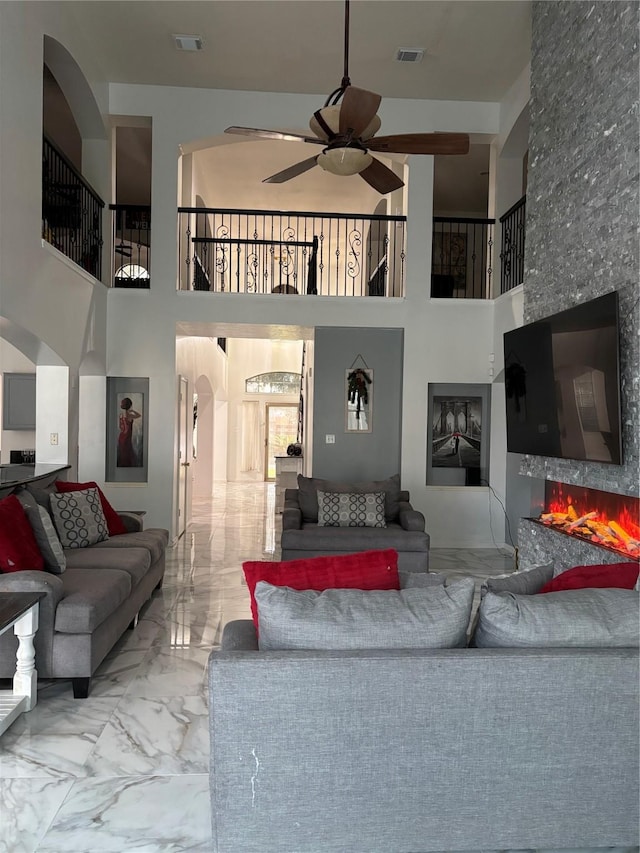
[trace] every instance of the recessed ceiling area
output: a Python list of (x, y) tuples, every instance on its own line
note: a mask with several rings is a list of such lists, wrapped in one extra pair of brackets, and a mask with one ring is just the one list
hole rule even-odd
[[(328, 95), (340, 82), (343, 70), (344, 4), (341, 0), (211, 0), (204, 2), (188, 0), (85, 0), (64, 4), (66, 15), (71, 15), (92, 46), (92, 55), (108, 80), (113, 82)], [(500, 101), (528, 62), (530, 54), (531, 12), (529, 0), (357, 0), (351, 3), (349, 72), (353, 83), (387, 97), (450, 100)], [(173, 35), (177, 33), (197, 34), (203, 41), (203, 50), (191, 52), (176, 51)], [(421, 63), (402, 63), (394, 59), (399, 46), (424, 47), (425, 55)]]

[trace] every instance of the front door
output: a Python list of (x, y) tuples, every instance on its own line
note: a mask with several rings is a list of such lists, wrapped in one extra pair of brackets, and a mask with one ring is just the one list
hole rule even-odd
[(265, 480), (271, 481), (275, 480), (275, 457), (285, 455), (289, 444), (297, 441), (298, 421), (298, 404), (266, 404), (266, 430), (265, 447), (266, 451), (265, 464)]

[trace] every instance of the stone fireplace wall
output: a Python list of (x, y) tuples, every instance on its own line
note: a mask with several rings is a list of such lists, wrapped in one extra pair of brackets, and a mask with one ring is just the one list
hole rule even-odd
[(638, 144), (638, 28), (639, 14), (637, 2), (547, 2), (533, 2), (529, 162), (524, 289), (524, 322), (530, 322), (617, 289), (619, 293), (621, 328), (622, 417), (624, 462), (623, 466), (524, 456), (520, 474), (637, 496), (640, 479), (640, 329), (638, 304), (640, 272), (638, 242), (640, 199)]

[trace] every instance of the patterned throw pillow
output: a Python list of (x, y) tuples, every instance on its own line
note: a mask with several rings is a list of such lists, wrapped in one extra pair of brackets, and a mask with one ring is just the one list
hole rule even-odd
[(72, 549), (86, 547), (109, 538), (108, 528), (97, 488), (93, 488), (74, 492), (60, 493), (53, 493), (50, 498), (50, 505), (55, 525), (63, 547)]
[(335, 493), (318, 491), (318, 526), (345, 527), (386, 527), (385, 512), (385, 492), (359, 494), (349, 493)]

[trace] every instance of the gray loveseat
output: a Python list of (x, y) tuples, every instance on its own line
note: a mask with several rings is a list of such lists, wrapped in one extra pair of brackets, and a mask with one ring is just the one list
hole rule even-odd
[[(640, 842), (638, 612), (637, 590), (579, 590), (554, 596), (536, 594), (554, 570), (548, 566), (487, 582), (477, 621), (470, 626), (479, 647), (330, 650), (332, 627), (317, 635), (325, 650), (259, 650), (254, 623), (247, 619), (226, 624), (220, 648), (209, 659), (210, 785), (214, 853), (435, 853), (439, 851), (552, 851), (609, 848), (636, 850)], [(421, 588), (412, 601), (444, 602), (463, 591), (469, 580), (454, 580), (448, 589), (431, 586), (435, 575), (407, 576)], [(320, 594), (283, 589), (278, 597), (305, 599), (308, 607), (304, 632)], [(566, 646), (543, 646), (554, 632), (565, 640)], [(501, 625), (512, 645), (507, 648), (493, 631)], [(515, 647), (533, 637), (544, 637), (538, 647)], [(354, 606), (353, 590), (332, 590), (345, 593)], [(392, 591), (361, 596), (401, 595)], [(270, 625), (260, 616), (261, 631)]]
[[(343, 483), (298, 475), (298, 489), (285, 489), (281, 540), (282, 560), (302, 559), (316, 556), (355, 553), (363, 551), (393, 548), (398, 552), (398, 568), (414, 572), (427, 572), (429, 564), (429, 534), (425, 532), (425, 517), (411, 506), (409, 491), (401, 490), (399, 475), (380, 481), (353, 483)], [(357, 493), (385, 492), (386, 527), (350, 527), (322, 526), (318, 524), (318, 491), (337, 493)]]
[[(46, 593), (39, 606), (39, 627), (35, 638), (36, 668), (40, 678), (71, 679), (75, 698), (84, 698), (88, 695), (92, 675), (127, 628), (134, 625), (140, 610), (162, 584), (165, 568), (165, 552), (168, 541), (168, 531), (164, 529), (143, 530), (140, 517), (134, 514), (119, 513), (128, 531), (87, 547), (64, 549), (66, 568), (58, 575), (45, 570), (28, 570), (0, 575), (0, 592), (42, 591)], [(10, 631), (0, 636), (0, 678), (10, 678), (15, 671), (17, 639)], [(52, 484), (47, 491), (56, 491)]]

